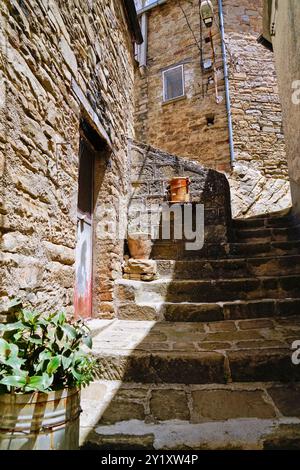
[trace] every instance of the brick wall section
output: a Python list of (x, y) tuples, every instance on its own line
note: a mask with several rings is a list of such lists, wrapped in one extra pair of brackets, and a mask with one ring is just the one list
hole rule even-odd
[[(74, 260), (76, 237), (76, 218), (80, 106), (71, 90), (71, 81), (75, 80), (109, 135), (113, 147), (109, 166), (104, 166), (97, 202), (115, 204), (119, 197), (127, 198), (127, 135), (133, 136), (133, 69), (132, 46), (121, 4), (118, 0), (88, 2), (51, 0), (47, 2), (36, 0), (24, 3), (5, 0), (0, 5), (1, 89), (6, 97), (1, 101), (0, 118), (1, 182), (2, 196), (0, 214), (2, 262), (1, 267), (1, 297), (4, 311), (9, 296), (19, 296), (28, 304), (43, 310), (65, 308), (72, 313), (74, 277)], [(112, 279), (121, 275), (121, 258), (123, 254), (123, 243), (109, 239), (94, 242), (101, 246), (94, 265), (96, 314), (113, 315)], [(97, 221), (96, 215), (95, 237), (97, 238)]]
[[(170, 0), (149, 12), (148, 51), (147, 68), (143, 76), (137, 70), (136, 79), (136, 138), (168, 152), (188, 157), (215, 169), (228, 169), (230, 160), (229, 154), (227, 118), (224, 94), (224, 81), (219, 29), (216, 22), (213, 31), (213, 37), (216, 55), (216, 66), (218, 70), (219, 94), (224, 98), (220, 104), (216, 104), (214, 84), (212, 80), (213, 73), (211, 70), (202, 74), (200, 63), (200, 53), (195, 41), (177, 1)], [(186, 89), (186, 98), (163, 104), (162, 70), (166, 68), (184, 62)], [(198, 0), (189, 1), (185, 0), (180, 2), (186, 14), (197, 39), (199, 42), (200, 32), (199, 5)], [(211, 58), (211, 46), (203, 41), (203, 58)], [(214, 115), (214, 125), (208, 127), (206, 115)], [(204, 26), (203, 31), (203, 38), (208, 37), (208, 31)], [(215, 8), (218, 3), (214, 0)]]

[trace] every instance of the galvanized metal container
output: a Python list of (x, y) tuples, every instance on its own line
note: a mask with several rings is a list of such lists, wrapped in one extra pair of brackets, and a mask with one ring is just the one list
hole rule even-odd
[(78, 449), (79, 441), (80, 393), (78, 389), (63, 390), (47, 393), (41, 393), (37, 392), (30, 394), (0, 394), (0, 450), (73, 450)]

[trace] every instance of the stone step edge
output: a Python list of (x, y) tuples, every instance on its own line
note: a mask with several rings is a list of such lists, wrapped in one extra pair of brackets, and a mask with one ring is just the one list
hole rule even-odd
[(249, 217), (243, 218), (239, 217), (231, 219), (234, 221), (238, 221), (245, 222), (243, 221), (264, 220), (278, 220), (285, 219), (294, 218), (297, 216), (293, 213), (292, 206), (285, 209), (280, 210), (275, 212), (256, 215)]
[(226, 257), (214, 259), (213, 258), (207, 259), (195, 258), (197, 259), (180, 259), (176, 260), (172, 259), (158, 259), (156, 263), (168, 263), (168, 262), (172, 264), (189, 263), (191, 264), (196, 263), (202, 264), (207, 263), (221, 264), (223, 263), (228, 264), (236, 262), (240, 263), (241, 262), (262, 262), (262, 259), (265, 263), (272, 261), (285, 260), (289, 258), (300, 258), (300, 254), (288, 254), (290, 253), (282, 254), (275, 254), (273, 255), (268, 254), (268, 255), (264, 257), (258, 256), (230, 257), (230, 258)]
[[(243, 427), (252, 423), (253, 418), (240, 417), (221, 420), (219, 409), (209, 410), (210, 416), (205, 419), (197, 402), (206, 394), (206, 405), (210, 403), (209, 394), (217, 394), (212, 404), (218, 403), (218, 400), (229, 401), (230, 409), (227, 415), (237, 414), (235, 407), (235, 400), (231, 400), (231, 392), (239, 401), (239, 415), (249, 415), (249, 403), (256, 415), (254, 419), (259, 422), (271, 419), (274, 426), (280, 423), (287, 424), (299, 424), (299, 418), (287, 412), (286, 403), (278, 398), (278, 391), (282, 396), (282, 391), (289, 401), (293, 402), (293, 395), (289, 393), (290, 384), (284, 385), (277, 382), (263, 383), (265, 382), (232, 384), (215, 384), (203, 385), (122, 383), (121, 381), (113, 381), (97, 380), (81, 392), (81, 404), (83, 411), (81, 418), (81, 445), (90, 439), (96, 429), (100, 426), (103, 435), (108, 437), (110, 428), (121, 422), (127, 425), (126, 433), (121, 432), (122, 437), (126, 435), (136, 436), (140, 433), (136, 432), (142, 424), (158, 425), (162, 429), (170, 428), (174, 423), (181, 426), (201, 424), (200, 431), (204, 424), (209, 426), (213, 423), (217, 426), (226, 423), (232, 423), (238, 420)], [(173, 404), (177, 405), (177, 421), (168, 419), (173, 411)], [(135, 419), (133, 427), (132, 419), (128, 419), (128, 411)], [(296, 394), (300, 384), (292, 387)], [(126, 390), (126, 394), (120, 397), (121, 392)], [(113, 431), (111, 435), (118, 439)], [(168, 400), (167, 407), (165, 402), (166, 396)], [(186, 416), (186, 408), (190, 416)], [(148, 435), (148, 431), (144, 435)]]
[(242, 348), (238, 349), (223, 349), (184, 350), (152, 350), (150, 344), (147, 349), (141, 349), (134, 346), (119, 350), (116, 344), (102, 347), (96, 344), (92, 352), (94, 358), (98, 365), (97, 378), (111, 380), (121, 380), (125, 382), (201, 384), (217, 383), (222, 384), (247, 382), (251, 383), (259, 381), (266, 382), (279, 381), (283, 383), (300, 382), (300, 368), (292, 363), (292, 351), (290, 345), (274, 346), (259, 348), (255, 347), (246, 349)]
[(218, 383), (222, 384), (246, 382), (250, 383), (259, 381), (266, 382), (279, 381), (285, 383), (300, 382), (300, 371), (299, 366), (293, 365), (291, 359), (292, 352), (290, 346), (256, 349), (201, 350), (188, 352), (178, 351), (151, 351), (126, 349), (118, 350), (116, 345), (112, 345), (111, 349), (105, 347), (101, 350), (93, 350), (93, 356), (98, 365), (97, 378), (109, 380), (120, 380), (124, 382), (161, 383), (208, 384)]
[[(251, 300), (247, 301), (243, 300), (217, 302), (147, 302), (135, 303), (123, 301), (117, 301), (118, 320), (150, 320), (163, 322), (168, 321), (173, 322), (205, 322), (209, 323), (214, 322), (230, 320), (256, 319), (263, 318), (271, 318), (288, 317), (299, 315), (300, 309), (300, 298), (274, 299), (269, 298), (265, 299)], [(185, 313), (177, 314), (168, 313), (168, 307), (173, 307), (178, 311), (181, 309), (186, 310), (190, 308), (195, 311), (185, 318)], [(261, 308), (265, 307), (265, 309), (259, 313), (252, 313), (251, 309), (255, 310), (255, 307)], [(291, 307), (291, 310), (287, 315), (286, 310), (281, 310), (280, 306)], [(299, 311), (296, 307), (299, 306)]]
[(146, 286), (150, 286), (175, 283), (187, 284), (198, 284), (209, 283), (213, 285), (222, 282), (226, 282), (231, 283), (236, 282), (240, 283), (241, 281), (246, 282), (252, 282), (261, 280), (265, 281), (272, 280), (293, 279), (299, 277), (299, 281), (300, 279), (300, 274), (289, 274), (291, 275), (274, 276), (276, 275), (268, 276), (263, 276), (231, 278), (205, 279), (175, 279), (166, 277), (158, 279), (152, 281), (130, 280), (121, 278), (115, 280), (115, 285), (130, 285), (134, 287)]
[(239, 419), (215, 422), (207, 422), (196, 424), (172, 422), (153, 424), (146, 424), (141, 421), (131, 421), (108, 425), (96, 426), (87, 436), (81, 440), (81, 449), (86, 450), (116, 450), (120, 451), (135, 450), (153, 451), (157, 450), (174, 451), (187, 450), (191, 451), (206, 450), (300, 450), (300, 425), (298, 419), (288, 418), (271, 419), (267, 420), (253, 418), (251, 419)]

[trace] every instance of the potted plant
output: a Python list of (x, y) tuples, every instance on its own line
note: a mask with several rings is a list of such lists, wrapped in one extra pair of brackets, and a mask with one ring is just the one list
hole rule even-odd
[(79, 443), (80, 388), (89, 384), (94, 377), (96, 368), (95, 360), (81, 348), (83, 344), (91, 348), (92, 344), (89, 330), (81, 320), (72, 322), (67, 320), (66, 315), (61, 312), (42, 316), (38, 313), (21, 309), (16, 314), (15, 321), (0, 325), (0, 450), (9, 449), (17, 450), (22, 449), (36, 450), (41, 449), (77, 449)]

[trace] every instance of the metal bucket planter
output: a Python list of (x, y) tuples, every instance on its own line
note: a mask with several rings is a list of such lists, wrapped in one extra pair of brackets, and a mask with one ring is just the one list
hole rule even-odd
[(76, 389), (64, 390), (47, 393), (5, 394), (0, 394), (0, 450), (73, 450), (78, 449), (79, 445), (80, 392)]

